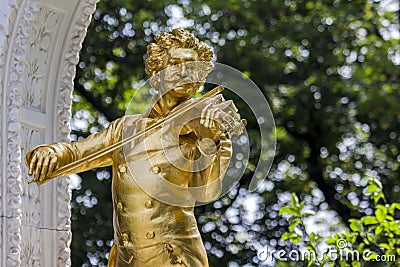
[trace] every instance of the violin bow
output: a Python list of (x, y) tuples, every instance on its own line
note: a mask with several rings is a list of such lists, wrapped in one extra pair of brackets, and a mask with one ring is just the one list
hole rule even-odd
[(132, 135), (127, 138), (123, 139), (112, 145), (80, 159), (61, 167), (50, 174), (47, 179), (41, 182), (35, 180), (34, 178), (28, 181), (28, 185), (36, 181), (39, 186), (40, 185), (49, 181), (53, 178), (60, 176), (64, 173), (69, 173), (74, 171), (72, 170), (78, 169), (82, 166), (107, 154), (137, 139), (156, 128), (167, 122), (169, 122), (184, 113), (188, 111), (198, 104), (215, 95), (223, 91), (222, 86), (218, 86), (213, 89), (207, 93), (196, 99), (194, 101), (191, 105), (188, 105), (177, 112), (170, 115), (143, 130)]

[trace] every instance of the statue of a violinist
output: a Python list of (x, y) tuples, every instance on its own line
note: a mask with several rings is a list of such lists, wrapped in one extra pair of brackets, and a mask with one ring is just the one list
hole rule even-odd
[(205, 202), (212, 201), (219, 197), (221, 190), (221, 183), (231, 158), (231, 136), (241, 134), (243, 129), (243, 124), (232, 101), (225, 101), (221, 95), (215, 95), (219, 88), (200, 98), (192, 99), (212, 69), (211, 59), (213, 55), (212, 49), (184, 29), (174, 29), (171, 34), (163, 33), (155, 37), (155, 43), (150, 44), (147, 51), (148, 57), (145, 63), (146, 74), (150, 77), (150, 85), (160, 93), (152, 99), (152, 106), (143, 114), (125, 116), (112, 122), (105, 130), (73, 143), (57, 143), (49, 145), (41, 145), (31, 150), (26, 156), (26, 161), (30, 175), (34, 174), (33, 181), (39, 185), (55, 177), (68, 175), (103, 166), (113, 166), (112, 190), (113, 204), (114, 245), (111, 250), (108, 266), (152, 266), (172, 266), (201, 267), (208, 266), (207, 256), (197, 226), (193, 211), (196, 201)]

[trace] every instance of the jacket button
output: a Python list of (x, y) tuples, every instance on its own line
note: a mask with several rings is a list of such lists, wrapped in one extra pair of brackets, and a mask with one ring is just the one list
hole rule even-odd
[(126, 241), (125, 242), (129, 240), (129, 238), (128, 234), (125, 233), (121, 235), (121, 236), (122, 241)]
[(145, 207), (148, 208), (152, 208), (153, 206), (153, 201), (151, 200), (147, 200), (145, 203)]
[(152, 173), (157, 174), (161, 172), (161, 171), (160, 167), (157, 166), (152, 168)]
[(117, 206), (118, 211), (124, 210), (123, 209), (123, 205), (120, 201), (119, 203), (118, 201)]
[(152, 231), (150, 231), (146, 233), (146, 238), (149, 239), (153, 239), (155, 237), (155, 233)]
[(126, 167), (124, 166), (120, 166), (119, 169), (120, 173), (125, 173), (126, 171)]

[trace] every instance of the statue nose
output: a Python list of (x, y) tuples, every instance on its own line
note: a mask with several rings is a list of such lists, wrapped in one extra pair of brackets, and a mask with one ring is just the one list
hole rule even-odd
[(180, 78), (184, 79), (190, 82), (199, 82), (199, 73), (195, 71), (194, 70), (187, 67), (184, 67), (180, 72)]
[(188, 75), (187, 70), (186, 72), (187, 69), (185, 65), (186, 64), (182, 64), (180, 67), (180, 77), (182, 78), (186, 78)]

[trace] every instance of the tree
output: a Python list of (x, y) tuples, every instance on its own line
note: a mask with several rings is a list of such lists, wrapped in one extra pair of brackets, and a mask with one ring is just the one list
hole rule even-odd
[[(398, 14), (384, 6), (388, 1), (277, 1), (182, 1), (172, 4), (167, 1), (108, 1), (99, 2), (83, 47), (76, 77), (72, 124), (74, 140), (106, 127), (107, 123), (124, 114), (126, 104), (132, 98), (136, 84), (145, 79), (143, 62), (146, 46), (156, 34), (176, 26), (189, 27), (201, 40), (208, 40), (215, 50), (218, 62), (226, 64), (245, 72), (259, 87), (268, 99), (276, 120), (278, 147), (273, 166), (263, 189), (251, 194), (246, 189), (252, 174), (250, 168), (233, 191), (216, 202), (198, 209), (198, 220), (208, 252), (211, 266), (253, 266), (259, 262), (256, 256), (257, 248), (264, 245), (289, 249), (293, 244), (279, 239), (288, 228), (287, 221), (278, 214), (294, 192), (317, 214), (330, 214), (335, 220), (320, 222), (336, 230), (341, 227), (350, 227), (349, 219), (358, 219), (372, 213), (375, 205), (363, 191), (370, 178), (378, 178), (382, 181), (384, 193), (389, 203), (399, 202), (399, 119), (398, 104), (400, 100), (399, 79), (395, 69), (400, 64), (399, 57), (398, 31), (396, 24)], [(72, 254), (73, 266), (92, 265), (104, 266), (112, 237), (111, 221), (110, 170), (104, 169), (90, 171), (81, 175), (82, 179), (79, 189), (73, 190), (73, 233)], [(247, 128), (251, 139), (251, 162), (257, 161), (259, 143), (256, 119), (249, 119)], [(235, 95), (226, 95), (241, 108), (242, 117), (253, 118), (246, 106)], [(144, 109), (143, 97), (139, 94), (134, 97), (138, 113)], [(250, 209), (249, 202), (258, 209)]]

